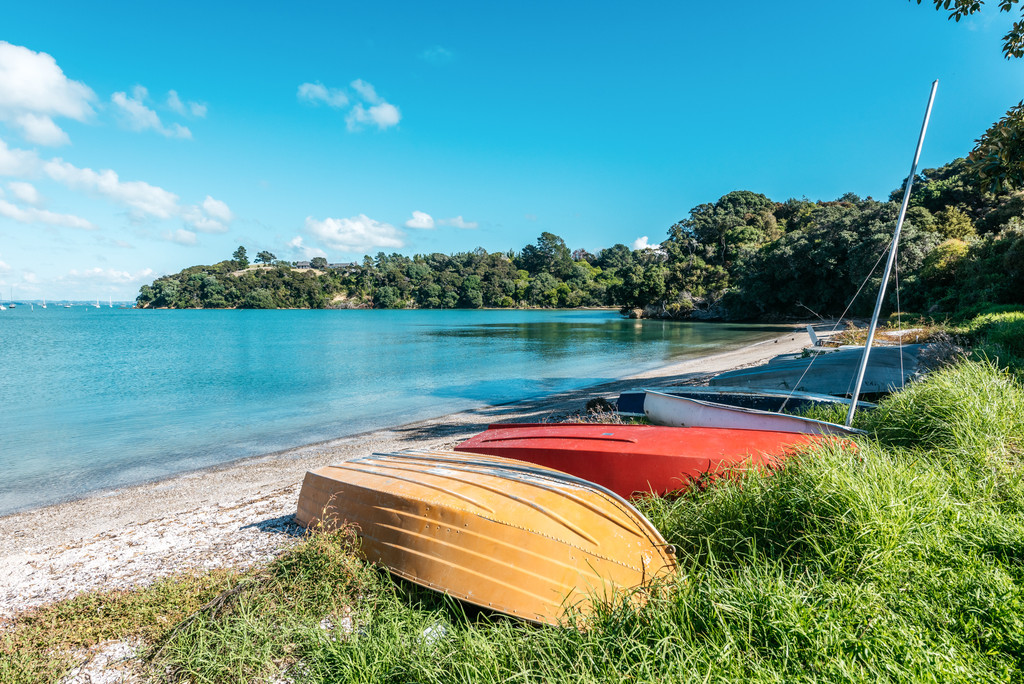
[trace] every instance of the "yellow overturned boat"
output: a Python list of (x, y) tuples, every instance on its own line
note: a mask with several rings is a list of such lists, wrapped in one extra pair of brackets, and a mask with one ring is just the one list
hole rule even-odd
[(307, 473), (300, 494), (296, 519), (306, 527), (320, 523), (329, 527), (350, 523), (356, 525), (365, 557), (403, 578), (479, 606), (539, 623), (558, 624), (569, 606), (586, 615), (593, 610), (592, 600), (609, 600), (673, 571), (675, 564), (671, 548), (649, 521), (626, 501), (603, 487), (562, 472), (520, 461), (470, 453), (419, 450), (365, 456)]

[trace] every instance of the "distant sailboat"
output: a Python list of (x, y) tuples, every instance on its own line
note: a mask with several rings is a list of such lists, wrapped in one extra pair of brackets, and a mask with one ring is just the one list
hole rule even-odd
[(46, 309), (47, 307), (46, 301), (44, 296), (41, 306), (41, 308)]
[(99, 301), (98, 298), (93, 306), (93, 307), (99, 309), (100, 307)]
[(113, 308), (112, 301), (112, 297), (108, 297), (108, 308)]
[(12, 285), (10, 292), (10, 297), (9, 308), (14, 309), (12, 308), (16, 308), (16, 304), (13, 301), (13, 287)]

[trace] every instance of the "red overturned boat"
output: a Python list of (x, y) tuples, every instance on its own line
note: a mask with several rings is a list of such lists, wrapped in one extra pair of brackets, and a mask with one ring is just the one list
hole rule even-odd
[(642, 494), (662, 494), (685, 489), (693, 482), (709, 476), (713, 477), (734, 469), (752, 466), (774, 466), (802, 445), (815, 443), (824, 438), (820, 435), (728, 428), (687, 428), (641, 425), (563, 423), (559, 424), (511, 423), (490, 425), (487, 430), (455, 447), (456, 451), (486, 454), (516, 459), (556, 469), (596, 483), (624, 497)]

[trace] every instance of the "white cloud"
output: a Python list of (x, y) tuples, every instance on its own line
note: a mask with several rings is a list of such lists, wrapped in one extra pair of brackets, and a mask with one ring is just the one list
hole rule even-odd
[(49, 177), (74, 189), (84, 189), (108, 197), (117, 203), (159, 218), (168, 218), (179, 213), (178, 196), (159, 187), (140, 181), (123, 182), (119, 180), (117, 173), (109, 169), (97, 172), (89, 168), (79, 168), (58, 158), (45, 162), (43, 170)]
[(360, 79), (356, 79), (349, 84), (355, 92), (353, 96), (340, 89), (327, 87), (321, 83), (304, 83), (299, 86), (297, 94), (300, 100), (305, 100), (315, 104), (322, 102), (335, 109), (345, 109), (353, 98), (360, 99), (349, 111), (345, 118), (347, 129), (351, 131), (358, 131), (372, 124), (381, 130), (397, 125), (401, 119), (400, 110), (379, 96), (373, 85)]
[(454, 58), (453, 52), (439, 45), (435, 45), (424, 50), (419, 56), (421, 59), (430, 63), (439, 65), (451, 62)]
[(476, 229), (480, 225), (476, 222), (466, 222), (461, 215), (448, 219), (443, 219), (438, 222), (442, 225), (447, 225), (462, 229)]
[(630, 247), (634, 250), (653, 249), (660, 249), (661, 245), (659, 244), (649, 244), (649, 240), (648, 236), (642, 236), (633, 241)]
[(401, 114), (397, 107), (386, 102), (381, 104), (371, 106), (367, 109), (361, 104), (357, 104), (346, 117), (346, 124), (349, 131), (360, 131), (366, 124), (375, 124), (380, 131), (398, 124), (401, 118)]
[(4, 273), (8, 272), (12, 269), (11, 268), (7, 263), (0, 260), (0, 273)]
[(538, 221), (538, 216), (535, 214), (531, 214), (529, 213), (524, 215), (524, 218), (529, 221), (534, 222)]
[(0, 215), (25, 224), (34, 224), (41, 223), (51, 225), (90, 230), (97, 229), (94, 225), (85, 219), (69, 214), (60, 214), (35, 208), (25, 208), (19, 207), (4, 200), (0, 200)]
[(349, 99), (347, 95), (341, 90), (333, 88), (329, 88), (318, 82), (316, 83), (304, 83), (299, 86), (297, 94), (300, 100), (305, 100), (315, 104), (322, 102), (333, 108), (342, 108), (348, 105)]
[(203, 214), (199, 207), (190, 206), (182, 209), (182, 217), (186, 224), (199, 231), (207, 233), (224, 233), (228, 231), (228, 227), (222, 223)]
[(111, 269), (104, 269), (98, 267), (81, 271), (75, 269), (70, 270), (67, 275), (60, 278), (62, 282), (81, 282), (117, 284), (127, 284), (148, 282), (152, 280), (154, 270), (147, 268), (133, 273)]
[(131, 98), (124, 92), (115, 92), (111, 97), (111, 101), (120, 108), (122, 117), (129, 128), (136, 131), (142, 131), (151, 129), (167, 137), (191, 139), (192, 135), (189, 129), (177, 123), (167, 126), (162, 123), (157, 113), (145, 105), (144, 101), (149, 98), (147, 89), (141, 86), (135, 86)]
[(95, 113), (90, 103), (96, 99), (95, 93), (85, 84), (67, 78), (52, 56), (0, 40), (0, 119), (19, 129), (27, 141), (42, 145), (61, 145), (69, 142), (67, 134), (54, 123), (53, 118), (58, 116), (82, 121)]
[(31, 113), (25, 113), (15, 117), (14, 122), (21, 129), (26, 140), (37, 144), (49, 146), (58, 146), (70, 143), (70, 139), (64, 130), (58, 127), (50, 117)]
[(169, 90), (167, 101), (167, 106), (174, 111), (180, 114), (184, 115), (186, 111), (184, 103), (181, 100), (178, 94), (175, 90)]
[(8, 184), (9, 188), (14, 197), (24, 203), (32, 205), (36, 205), (40, 204), (42, 199), (36, 188), (31, 183), (19, 181), (13, 181)]
[(180, 98), (179, 94), (174, 90), (169, 90), (166, 104), (168, 108), (177, 113), (184, 116), (190, 114), (198, 118), (205, 118), (207, 111), (207, 104), (193, 101), (189, 101), (187, 105)]
[(344, 252), (363, 252), (378, 248), (400, 248), (404, 246), (403, 234), (392, 225), (374, 220), (363, 214), (350, 218), (328, 218), (322, 221), (307, 217), (306, 222), (306, 231), (329, 249)]
[(175, 231), (165, 231), (162, 235), (163, 239), (183, 245), (195, 245), (197, 242), (197, 236), (195, 232), (183, 229), (178, 229)]
[(375, 89), (371, 84), (360, 79), (356, 79), (349, 85), (362, 97), (364, 101), (370, 104), (379, 104), (383, 102), (382, 98), (377, 94)]
[(412, 218), (406, 221), (404, 225), (408, 228), (415, 229), (431, 229), (435, 228), (435, 221), (429, 214), (419, 211), (412, 211)]
[(41, 162), (36, 151), (9, 148), (4, 141), (0, 138), (0, 175), (11, 176), (23, 176), (30, 175), (38, 170)]
[(209, 233), (223, 233), (228, 231), (228, 225), (235, 217), (226, 203), (215, 199), (208, 195), (201, 206), (190, 206), (182, 209), (182, 216), (186, 223), (197, 230)]
[(305, 246), (302, 236), (296, 236), (286, 244), (306, 260), (316, 257), (327, 257), (327, 253), (323, 250), (315, 247)]
[[(0, 139), (0, 175), (25, 176), (41, 170), (47, 177), (74, 190), (82, 190), (105, 197), (131, 210), (133, 220), (141, 220), (147, 217), (162, 219), (181, 217), (190, 227), (204, 232), (225, 233), (234, 216), (227, 204), (208, 195), (200, 205), (181, 206), (177, 195), (157, 186), (141, 181), (121, 181), (117, 173), (109, 169), (98, 171), (88, 168), (79, 168), (57, 157), (43, 162), (34, 151), (8, 148)], [(88, 221), (67, 215), (39, 212), (34, 214), (27, 210), (16, 212), (8, 207), (6, 215), (17, 220), (48, 223), (83, 228), (95, 228)], [(15, 180), (7, 185), (21, 202), (32, 204), (39, 202), (39, 195), (31, 184)]]
[(233, 214), (226, 203), (215, 199), (208, 195), (201, 205), (207, 215), (216, 220), (226, 223), (230, 223), (234, 218)]

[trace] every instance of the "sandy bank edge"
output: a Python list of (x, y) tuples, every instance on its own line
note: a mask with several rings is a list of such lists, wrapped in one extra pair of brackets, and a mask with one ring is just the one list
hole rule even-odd
[(304, 471), (375, 451), (391, 451), (413, 448), (448, 448), (482, 430), (491, 422), (541, 419), (555, 413), (580, 411), (588, 399), (599, 395), (613, 400), (621, 390), (637, 386), (662, 386), (697, 380), (726, 370), (763, 363), (779, 354), (797, 352), (809, 342), (806, 335), (795, 326), (793, 332), (731, 351), (679, 361), (614, 382), (509, 405), (490, 406), (235, 462), (227, 465), (0, 518), (0, 620), (22, 610), (98, 588), (119, 588), (147, 583), (159, 577), (186, 570), (249, 565), (269, 559), (294, 540), (297, 531), (291, 521)]

